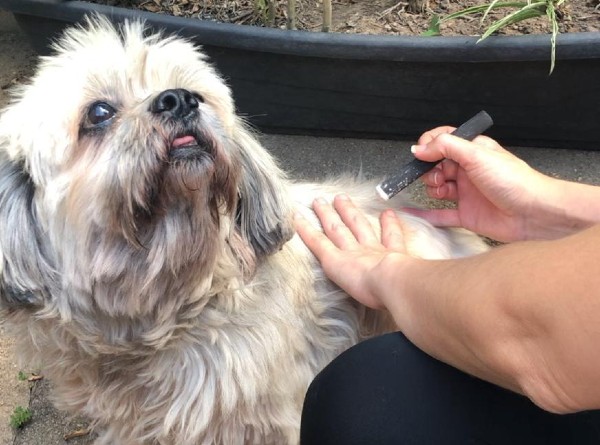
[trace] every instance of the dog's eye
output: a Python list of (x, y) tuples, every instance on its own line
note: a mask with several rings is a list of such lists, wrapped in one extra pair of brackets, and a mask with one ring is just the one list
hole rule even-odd
[(110, 105), (105, 102), (96, 102), (89, 107), (87, 114), (87, 122), (92, 126), (96, 126), (106, 122), (112, 118), (116, 114), (116, 110)]

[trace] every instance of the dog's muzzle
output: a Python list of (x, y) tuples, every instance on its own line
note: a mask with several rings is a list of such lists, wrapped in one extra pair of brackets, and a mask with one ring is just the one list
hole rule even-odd
[(201, 96), (194, 94), (187, 90), (183, 89), (170, 89), (164, 91), (158, 95), (150, 105), (150, 110), (152, 113), (160, 115), (166, 118), (177, 119), (183, 119), (188, 118), (193, 114), (198, 112), (199, 104), (202, 100)]
[(172, 159), (203, 159), (210, 146), (204, 135), (197, 131), (197, 120), (199, 117), (199, 110), (200, 102), (204, 102), (201, 96), (184, 89), (170, 89), (162, 92), (154, 99), (150, 105), (150, 112), (176, 125), (172, 139), (169, 142), (169, 154)]

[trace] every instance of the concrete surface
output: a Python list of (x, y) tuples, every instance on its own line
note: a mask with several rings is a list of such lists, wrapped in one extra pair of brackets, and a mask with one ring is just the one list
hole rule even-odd
[[(316, 179), (344, 171), (362, 171), (366, 177), (380, 178), (411, 158), (409, 151), (410, 142), (319, 138), (300, 136), (264, 135), (263, 142), (281, 161), (282, 165), (296, 177)], [(15, 363), (12, 340), (0, 329), (0, 445), (35, 445), (82, 444), (91, 443), (92, 437), (86, 437), (64, 441), (63, 436), (85, 424), (79, 419), (71, 420), (66, 414), (57, 412), (52, 407), (48, 397), (49, 382), (42, 381), (34, 384), (19, 381), (17, 377), (19, 369)], [(515, 153), (540, 170), (557, 177), (600, 185), (600, 151), (580, 151), (517, 147), (512, 147)], [(0, 105), (5, 105), (7, 100), (6, 90), (16, 83), (22, 82), (32, 71), (34, 55), (24, 36), (19, 31), (9, 13), (0, 11)], [(8, 419), (15, 406), (29, 404), (33, 414), (33, 421), (15, 434), (8, 426)], [(419, 202), (425, 202), (421, 188), (417, 184), (409, 189)], [(33, 388), (29, 394), (29, 385)]]

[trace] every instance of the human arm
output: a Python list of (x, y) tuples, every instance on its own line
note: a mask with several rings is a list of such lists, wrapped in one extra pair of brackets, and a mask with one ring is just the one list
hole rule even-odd
[(296, 227), (301, 237), (321, 262), (327, 275), (341, 287), (364, 304), (377, 308), (387, 308), (404, 334), (425, 352), (468, 373), (525, 395), (546, 410), (562, 413), (600, 407), (600, 274), (595, 272), (600, 260), (600, 225), (570, 236), (550, 241), (527, 241), (504, 246), (470, 258), (451, 260), (423, 260), (404, 255), (407, 240), (401, 241), (403, 231), (400, 218), (382, 220), (382, 229), (394, 234), (395, 246), (374, 243), (371, 235), (365, 239), (362, 234), (370, 230), (351, 201), (335, 199), (336, 212), (326, 203), (315, 203), (314, 208), (324, 227), (325, 236), (302, 217), (296, 220)]
[(530, 239), (552, 239), (565, 236), (600, 222), (600, 187), (564, 181), (540, 173), (506, 150), (492, 139), (480, 135), (472, 143), (447, 134), (453, 127), (440, 127), (424, 134), (415, 148), (415, 156), (427, 162), (447, 158), (422, 178), (430, 197), (458, 202), (455, 209), (416, 209), (411, 212), (427, 219), (437, 226), (461, 226), (500, 241), (510, 241)]

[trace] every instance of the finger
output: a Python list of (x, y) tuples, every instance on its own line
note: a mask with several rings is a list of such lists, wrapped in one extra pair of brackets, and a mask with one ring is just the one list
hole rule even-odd
[(457, 209), (425, 209), (407, 208), (403, 208), (402, 211), (424, 219), (433, 225), (439, 227), (461, 227), (461, 223)]
[(446, 180), (445, 174), (440, 163), (437, 166), (430, 171), (426, 173), (421, 177), (421, 181), (427, 186), (432, 187), (438, 187), (443, 184)]
[(300, 213), (298, 211), (294, 216), (294, 226), (299, 236), (319, 261), (322, 261), (325, 256), (334, 254), (337, 249), (333, 243), (328, 238)]
[[(468, 161), (464, 161), (462, 166), (457, 162), (451, 159), (444, 159), (431, 171), (422, 176), (422, 180), (425, 185), (429, 187), (438, 187), (449, 181), (456, 181), (460, 170), (469, 168), (469, 164), (475, 165), (484, 163), (490, 165), (498, 161), (498, 156), (502, 156), (505, 153), (512, 155), (494, 140), (486, 136), (477, 136), (472, 144), (467, 141), (459, 142), (463, 150), (468, 143), (469, 145), (469, 157)], [(457, 198), (453, 195), (454, 189), (447, 190), (443, 189), (436, 191), (432, 189), (429, 195), (439, 198), (455, 200)], [(438, 143), (440, 140), (436, 140), (427, 147), (421, 147), (426, 150)], [(450, 140), (457, 140), (455, 138)]]
[[(424, 174), (422, 178), (423, 183), (431, 187), (436, 187), (441, 185), (446, 181), (455, 181), (460, 167), (458, 163), (450, 159), (444, 159), (432, 170)], [(477, 136), (473, 141), (478, 145), (487, 149), (498, 152), (507, 151), (494, 140), (486, 136)]]
[(454, 131), (456, 127), (448, 126), (441, 126), (428, 131), (422, 134), (418, 141), (418, 145), (426, 145), (439, 135), (443, 133), (450, 133)]
[(452, 181), (448, 181), (438, 186), (426, 186), (426, 192), (429, 197), (440, 200), (454, 201), (458, 201), (458, 191), (457, 187), (456, 182)]
[(381, 242), (386, 248), (405, 253), (406, 249), (405, 242), (405, 226), (403, 221), (393, 210), (389, 209), (381, 213), (380, 217), (381, 229)]
[(334, 197), (334, 207), (337, 211), (345, 225), (349, 228), (357, 241), (362, 244), (369, 245), (375, 245), (379, 244), (379, 240), (375, 231), (372, 225), (361, 210), (357, 208), (348, 196), (344, 194)]
[(440, 134), (432, 140), (426, 145), (413, 146), (411, 149), (417, 158), (426, 161), (435, 161), (445, 158), (450, 159), (458, 163), (464, 168), (468, 168), (468, 165), (472, 163), (473, 159), (490, 152), (485, 147), (474, 142), (467, 141), (461, 138), (448, 134)]
[(343, 249), (355, 247), (358, 243), (356, 238), (350, 229), (345, 224), (336, 210), (327, 202), (323, 198), (318, 198), (313, 203), (313, 209), (320, 221), (325, 234), (333, 243), (336, 246)]
[[(452, 135), (449, 138), (445, 136), (439, 137), (444, 132), (440, 132), (435, 138), (429, 141), (429, 143), (411, 147), (411, 150), (417, 158), (428, 161), (435, 161), (439, 159), (443, 159), (439, 164), (442, 168), (447, 180), (455, 180), (461, 161), (465, 166), (467, 160), (475, 161), (478, 158), (493, 159), (497, 153), (501, 153), (508, 152), (496, 141), (486, 136), (480, 135), (470, 142)], [(427, 185), (434, 185), (431, 177)], [(452, 128), (450, 127), (441, 127), (444, 128)]]
[(454, 161), (449, 159), (444, 159), (439, 165), (442, 170), (445, 181), (455, 181), (457, 177), (459, 169), (460, 169), (460, 165)]
[(458, 164), (453, 161), (449, 160), (445, 160), (440, 163), (433, 169), (425, 174), (422, 178), (422, 182), (426, 185), (431, 187), (435, 187), (440, 186), (444, 183), (448, 181), (454, 181), (456, 180), (459, 168)]

